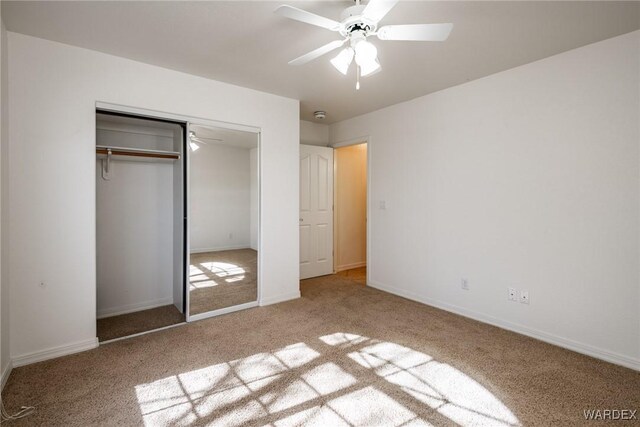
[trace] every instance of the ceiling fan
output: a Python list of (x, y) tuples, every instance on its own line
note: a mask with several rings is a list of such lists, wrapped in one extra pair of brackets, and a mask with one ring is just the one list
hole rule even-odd
[(189, 146), (192, 151), (196, 151), (200, 146), (197, 144), (206, 145), (209, 143), (208, 141), (215, 143), (223, 143), (223, 139), (215, 138), (201, 137), (197, 136), (196, 131), (189, 131)]
[(345, 75), (354, 59), (357, 67), (356, 74), (356, 90), (360, 87), (359, 80), (360, 76), (365, 77), (380, 71), (381, 67), (377, 57), (377, 48), (366, 38), (375, 35), (380, 40), (423, 41), (443, 41), (447, 39), (453, 27), (452, 23), (428, 24), (386, 25), (378, 28), (378, 24), (391, 9), (397, 4), (399, 0), (369, 0), (366, 5), (361, 5), (359, 0), (355, 0), (356, 5), (347, 8), (341, 13), (340, 22), (314, 14), (310, 12), (287, 5), (281, 5), (274, 12), (285, 17), (317, 26), (339, 33), (344, 38), (329, 43), (289, 62), (292, 65), (302, 65), (341, 47), (348, 42), (349, 45), (330, 61), (337, 70)]

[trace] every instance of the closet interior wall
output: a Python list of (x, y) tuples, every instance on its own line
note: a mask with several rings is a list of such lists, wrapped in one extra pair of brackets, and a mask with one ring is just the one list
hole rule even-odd
[(97, 319), (173, 304), (181, 314), (185, 312), (184, 261), (184, 129), (180, 124), (121, 116), (98, 112), (96, 116), (96, 136), (97, 154), (104, 147), (109, 147), (177, 153), (177, 159), (142, 156), (112, 155), (106, 173), (105, 168), (106, 156), (98, 154), (96, 158), (97, 266)]

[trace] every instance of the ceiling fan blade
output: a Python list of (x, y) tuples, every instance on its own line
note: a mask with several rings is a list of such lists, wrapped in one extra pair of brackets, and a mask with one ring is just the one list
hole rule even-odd
[(196, 138), (200, 140), (207, 140), (214, 141), (218, 141), (220, 142), (224, 140), (220, 138), (214, 138), (198, 136)]
[(207, 145), (211, 143), (218, 144), (222, 144), (225, 142), (221, 139), (208, 138), (200, 137), (195, 137), (190, 139), (200, 144)]
[(340, 47), (344, 44), (346, 40), (336, 40), (325, 45), (312, 51), (293, 60), (288, 63), (291, 65), (301, 65), (309, 62), (323, 55)]
[(197, 137), (191, 137), (190, 140), (192, 142), (196, 142), (201, 144), (206, 145), (209, 143)]
[(335, 31), (339, 30), (340, 23), (336, 21), (291, 6), (285, 5), (281, 5), (273, 12), (288, 18)]
[(367, 18), (377, 23), (384, 18), (385, 15), (397, 4), (399, 0), (370, 0), (362, 13)]
[(453, 27), (454, 26), (450, 22), (445, 24), (420, 24), (398, 25), (390, 25), (381, 27), (377, 32), (377, 37), (382, 40), (422, 41), (443, 41), (447, 39)]

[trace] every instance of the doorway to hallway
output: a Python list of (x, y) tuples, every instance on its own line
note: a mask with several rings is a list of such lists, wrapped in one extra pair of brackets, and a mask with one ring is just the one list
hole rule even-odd
[(366, 266), (367, 252), (367, 143), (357, 143), (357, 144), (338, 147), (334, 149), (334, 271), (339, 272), (360, 269)]

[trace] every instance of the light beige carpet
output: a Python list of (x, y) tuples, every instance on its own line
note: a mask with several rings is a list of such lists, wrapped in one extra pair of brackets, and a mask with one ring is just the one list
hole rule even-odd
[(99, 341), (104, 341), (127, 336), (160, 328), (184, 322), (186, 317), (173, 305), (168, 305), (151, 309), (100, 319), (97, 320), (97, 334)]
[(233, 250), (191, 254), (190, 277), (190, 315), (197, 314), (250, 302), (257, 301), (257, 252), (252, 249)]
[(91, 425), (147, 425), (288, 426), (297, 425), (344, 426), (374, 425), (397, 426), (441, 425), (510, 426), (548, 426), (585, 425), (583, 409), (640, 408), (640, 373), (588, 357), (366, 287), (342, 276), (328, 276), (302, 282), (302, 298), (288, 302), (247, 310), (109, 344), (88, 352), (14, 369), (3, 394), (7, 408), (13, 412), (21, 405), (35, 405), (38, 411), (29, 418), (8, 425), (86, 426)]

